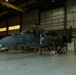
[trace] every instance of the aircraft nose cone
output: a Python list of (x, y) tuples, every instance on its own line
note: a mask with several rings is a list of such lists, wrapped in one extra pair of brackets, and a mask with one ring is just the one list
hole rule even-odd
[(0, 46), (7, 47), (15, 46), (15, 39), (10, 36), (8, 37), (6, 37), (0, 40)]

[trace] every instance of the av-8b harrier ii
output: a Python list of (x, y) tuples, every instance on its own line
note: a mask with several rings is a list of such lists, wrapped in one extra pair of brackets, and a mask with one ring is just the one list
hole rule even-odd
[(51, 46), (54, 44), (54, 45), (58, 45), (63, 44), (67, 42), (71, 42), (71, 26), (70, 28), (66, 34), (65, 35), (56, 33), (52, 31), (53, 32), (49, 31), (45, 32), (44, 30), (40, 30), (35, 27), (31, 27), (33, 28), (29, 28), (19, 34), (14, 34), (10, 36), (8, 36), (0, 40), (0, 50), (5, 50), (10, 48), (11, 47), (21, 46), (32, 47), (41, 47), (39, 48)]

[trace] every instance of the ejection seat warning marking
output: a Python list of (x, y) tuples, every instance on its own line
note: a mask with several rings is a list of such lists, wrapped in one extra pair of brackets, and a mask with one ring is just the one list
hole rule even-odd
[(27, 35), (26, 38), (27, 41), (31, 41), (34, 40), (34, 36), (32, 35)]
[(30, 40), (30, 36), (27, 35), (26, 38), (27, 42), (28, 41)]
[(21, 38), (16, 38), (16, 41), (21, 43), (22, 41), (23, 43), (23, 39)]

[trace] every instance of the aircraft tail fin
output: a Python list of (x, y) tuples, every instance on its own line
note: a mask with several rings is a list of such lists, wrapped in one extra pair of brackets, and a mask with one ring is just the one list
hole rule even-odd
[(67, 39), (70, 44), (72, 40), (72, 27), (71, 25), (67, 32), (67, 37), (68, 35)]

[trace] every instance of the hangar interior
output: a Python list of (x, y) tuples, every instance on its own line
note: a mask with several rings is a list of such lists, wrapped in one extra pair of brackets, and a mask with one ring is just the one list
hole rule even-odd
[[(0, 10), (0, 36), (1, 38), (6, 36), (19, 33), (27, 28), (32, 27), (36, 24), (39, 24), (40, 28), (41, 28), (47, 31), (58, 31), (65, 30), (70, 28), (71, 25), (72, 27), (72, 35), (74, 35), (75, 37), (76, 31), (75, 33), (76, 25), (75, 27), (76, 21), (76, 1), (74, 0), (57, 0), (53, 1), (53, 0), (48, 1), (50, 0), (45, 1), (41, 0), (42, 1), (38, 0), (40, 1), (36, 0), (21, 0), (23, 1), (17, 0), (9, 0), (9, 2), (17, 6), (19, 6), (24, 9), (25, 13), (24, 12), (20, 12), (16, 10), (12, 9), (8, 6), (6, 5), (0, 4), (1, 7), (0, 8), (1, 12)], [(75, 44), (76, 46), (76, 39), (74, 38), (72, 38), (72, 42), (71, 44), (67, 44), (71, 46), (72, 44), (72, 49), (68, 49), (70, 52), (71, 50), (74, 51), (76, 50), (75, 46), (76, 48)]]
[[(14, 48), (8, 52), (6, 53), (5, 51), (4, 53), (0, 52), (0, 61), (1, 59), (0, 66), (0, 71), (1, 75), (20, 75), (26, 75), (24, 74), (33, 75), (37, 75), (35, 74), (42, 75), (75, 75), (76, 73), (75, 67), (76, 59), (75, 61), (76, 53), (76, 19), (76, 0), (42, 0), (5, 0), (0, 0), (0, 37), (1, 39), (7, 36), (9, 36), (14, 34), (18, 34), (28, 28), (35, 27), (33, 26), (37, 25), (42, 29), (45, 31), (51, 31), (58, 32), (63, 34), (68, 28), (68, 31), (71, 26), (72, 28), (72, 36), (74, 36), (74, 37), (70, 43), (66, 43), (66, 47), (65, 45), (64, 48), (70, 54), (49, 56), (47, 52), (46, 55), (41, 56), (33, 52), (33, 50), (36, 51), (34, 50), (36, 49), (25, 50), (29, 52), (29, 54), (24, 52), (22, 49), (22, 47), (18, 48)], [(15, 6), (21, 8), (22, 9), (17, 9), (14, 7)], [(42, 49), (46, 50), (45, 51), (49, 49), (48, 47)], [(12, 7), (9, 3), (13, 4), (14, 6), (13, 5)], [(15, 53), (10, 53), (13, 52)], [(23, 53), (18, 53), (21, 52)]]

